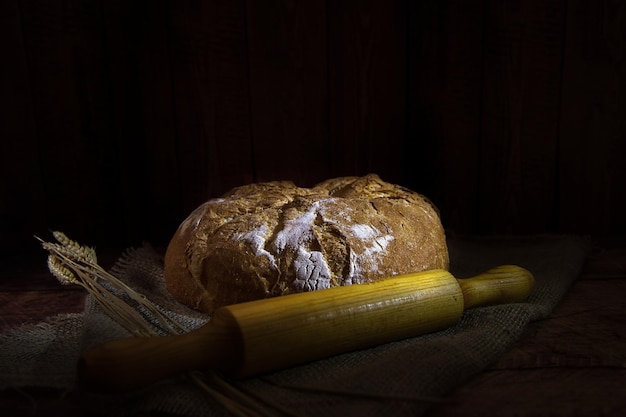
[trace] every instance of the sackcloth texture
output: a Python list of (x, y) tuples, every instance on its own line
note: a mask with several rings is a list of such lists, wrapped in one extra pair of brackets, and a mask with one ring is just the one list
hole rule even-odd
[[(345, 354), (242, 381), (230, 381), (233, 385), (289, 415), (306, 416), (422, 416), (434, 402), (494, 362), (520, 338), (529, 322), (548, 317), (578, 276), (590, 247), (588, 238), (579, 236), (543, 235), (519, 237), (455, 237), (448, 240), (452, 272), (456, 278), (466, 278), (501, 264), (516, 264), (531, 270), (536, 280), (535, 290), (525, 302), (467, 309), (458, 324), (445, 330), (360, 351)], [(91, 298), (87, 297), (84, 313), (56, 316), (36, 325), (27, 325), (0, 335), (0, 389), (26, 387), (46, 387), (69, 391), (77, 389), (76, 363), (81, 352), (101, 342), (130, 335), (105, 314)], [(151, 411), (173, 413), (193, 417), (232, 415), (223, 405), (197, 386), (190, 378), (182, 376), (163, 381), (144, 390), (127, 395), (110, 396), (85, 393), (87, 411), (92, 415), (135, 416)], [(175, 302), (164, 289), (162, 258), (149, 246), (128, 250), (110, 271), (146, 296), (190, 330), (202, 326), (208, 318)]]

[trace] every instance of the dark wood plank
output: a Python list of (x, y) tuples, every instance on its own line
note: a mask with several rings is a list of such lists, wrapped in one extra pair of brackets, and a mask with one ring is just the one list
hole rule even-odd
[(626, 5), (622, 2), (590, 2), (570, 0), (568, 4), (568, 26), (565, 50), (561, 115), (559, 179), (560, 190), (559, 201), (559, 226), (561, 230), (609, 234), (626, 232), (626, 222), (623, 215), (626, 206), (626, 196), (623, 185), (626, 178), (626, 167), (622, 161), (626, 152), (626, 125), (623, 120), (626, 109), (626, 69), (624, 65), (626, 23), (622, 17), (626, 11)]
[(566, 1), (562, 0), (522, 2), (522, 18), (524, 34), (522, 40), (522, 82), (520, 138), (520, 168), (522, 176), (517, 208), (520, 219), (516, 232), (521, 233), (536, 233), (555, 230), (557, 183), (556, 171), (559, 119), (564, 36), (566, 28)]
[(626, 404), (621, 382), (626, 376), (626, 369), (581, 368), (559, 369), (520, 370), (495, 370), (484, 374), (459, 388), (452, 397), (426, 415), (433, 417), (455, 416), (459, 417), (482, 416), (535, 416), (540, 415), (565, 416), (620, 415)]
[(0, 318), (0, 333), (12, 328), (28, 324), (36, 324), (42, 322), (50, 315), (77, 313), (83, 313), (86, 293), (79, 288), (61, 290), (57, 289), (45, 291), (41, 290), (33, 291), (22, 291), (18, 292), (10, 291), (0, 291), (0, 304), (1, 308), (4, 312)]
[(460, 233), (476, 233), (477, 223), (478, 162), (480, 134), (482, 58), (482, 18), (483, 10), (481, 2), (449, 1), (443, 2), (429, 1), (425, 2), (410, 2), (409, 39), (409, 140), (417, 151), (407, 155), (408, 181), (410, 187), (427, 195), (440, 209), (443, 223), (448, 231)]
[(217, 196), (234, 186), (253, 181), (252, 151), (250, 140), (250, 114), (249, 89), (247, 69), (245, 11), (243, 1), (211, 1), (207, 2), (170, 2), (169, 7), (170, 20), (168, 21), (171, 53), (171, 69), (173, 86), (178, 166), (181, 192), (180, 196), (183, 211), (187, 214), (208, 198)]
[(27, 75), (30, 84), (24, 92), (32, 98), (32, 121), (37, 137), (37, 144), (30, 157), (36, 159), (41, 175), (45, 199), (39, 213), (40, 219), (48, 228), (59, 229), (82, 240), (89, 238), (109, 243), (117, 237), (113, 233), (117, 220), (114, 202), (119, 201), (110, 165), (111, 159), (109, 114), (110, 96), (104, 44), (102, 37), (101, 14), (98, 1), (87, 1), (68, 5), (61, 2), (24, 1), (20, 3)]
[(81, 394), (77, 392), (68, 393), (53, 389), (39, 388), (30, 388), (26, 390), (22, 389), (12, 389), (0, 390), (0, 410), (3, 414), (13, 417), (84, 417), (85, 413), (81, 401)]
[(180, 198), (181, 189), (179, 177), (178, 160), (175, 125), (172, 77), (170, 67), (169, 33), (168, 29), (169, 9), (164, 1), (153, 2), (149, 8), (139, 2), (112, 1), (103, 3), (103, 18), (108, 51), (108, 63), (113, 93), (111, 121), (115, 128), (115, 138), (110, 144), (114, 151), (111, 167), (117, 170), (114, 174), (121, 196), (118, 227), (126, 242), (136, 244), (144, 240), (160, 243), (169, 239), (183, 215)]
[(141, 102), (139, 88), (141, 84), (137, 61), (141, 55), (138, 51), (142, 45), (140, 35), (144, 26), (144, 19), (138, 19), (138, 12), (133, 2), (110, 1), (102, 3), (102, 29), (107, 47), (107, 70), (110, 83), (111, 98), (109, 110), (109, 115), (112, 133), (109, 145), (110, 152), (109, 175), (118, 195), (117, 201), (111, 201), (110, 206), (118, 223), (114, 227), (123, 242), (135, 242), (142, 238), (145, 217), (145, 187), (146, 157), (142, 144), (145, 139), (141, 123)]
[(348, 175), (362, 175), (371, 172), (378, 173), (384, 181), (404, 183), (406, 174), (416, 162), (409, 156), (406, 138), (407, 118), (406, 108), (407, 98), (407, 4), (402, 1), (376, 1), (345, 1), (328, 3), (329, 109), (330, 158), (333, 176)]
[(291, 180), (302, 186), (309, 186), (329, 177), (328, 121), (327, 34), (326, 3), (317, 1), (290, 2), (278, 0), (260, 3), (251, 1), (246, 2), (249, 60), (250, 92), (255, 171), (257, 181), (278, 180)]
[(606, 238), (599, 239), (596, 245), (598, 249), (593, 255), (588, 258), (585, 267), (585, 279), (592, 279), (593, 277), (608, 278), (614, 276), (621, 276), (626, 275), (626, 248), (618, 241), (626, 241), (625, 237), (617, 238), (615, 237), (611, 238)]
[(7, 1), (0, 4), (0, 26), (4, 35), (0, 37), (0, 48), (3, 57), (2, 74), (0, 78), (0, 123), (2, 134), (0, 145), (0, 252), (16, 248), (26, 248), (35, 246), (32, 235), (45, 229), (45, 199), (38, 155), (37, 133), (34, 123), (33, 105), (22, 27), (21, 16), (18, 1)]
[(137, 85), (141, 99), (138, 116), (143, 129), (142, 152), (141, 158), (145, 160), (144, 188), (145, 198), (145, 213), (140, 214), (146, 219), (146, 226), (142, 231), (143, 239), (148, 240), (155, 244), (167, 243), (185, 214), (180, 202), (181, 188), (178, 163), (176, 124), (174, 114), (175, 106), (171, 67), (172, 57), (170, 51), (170, 34), (167, 24), (171, 15), (166, 1), (150, 2), (149, 8), (139, 1), (134, 17), (127, 23), (140, 25), (135, 47), (128, 54), (135, 56), (138, 74)]
[(480, 152), (480, 184), (479, 195), (480, 229), (486, 232), (509, 233), (532, 233), (555, 229), (554, 218), (556, 199), (556, 168), (560, 97), (560, 78), (562, 70), (562, 48), (565, 29), (565, 2), (561, 0), (546, 1), (500, 2), (491, 1), (486, 3), (484, 19), (484, 62), (482, 96), (482, 138)]

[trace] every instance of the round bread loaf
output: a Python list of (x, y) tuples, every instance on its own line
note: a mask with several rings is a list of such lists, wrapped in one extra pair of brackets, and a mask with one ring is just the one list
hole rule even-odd
[(382, 181), (376, 174), (361, 177), (344, 177), (327, 180), (311, 188), (302, 188), (286, 181), (251, 184), (233, 189), (221, 197), (209, 200), (192, 212), (181, 224), (168, 245), (165, 258), (165, 278), (168, 291), (180, 302), (195, 309), (209, 313), (224, 305), (287, 294), (380, 280), (391, 276), (431, 269), (448, 269), (449, 261), (444, 231), (436, 208), (426, 197), (403, 187)]

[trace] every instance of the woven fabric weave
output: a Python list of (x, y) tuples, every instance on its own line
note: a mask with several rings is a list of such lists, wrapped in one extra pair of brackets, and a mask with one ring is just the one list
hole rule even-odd
[[(536, 288), (527, 302), (469, 309), (457, 325), (442, 331), (342, 355), (243, 381), (231, 381), (234, 386), (263, 402), (270, 402), (272, 410), (283, 410), (287, 415), (310, 416), (419, 416), (451, 390), (495, 361), (520, 338), (529, 322), (549, 316), (578, 275), (589, 249), (588, 239), (576, 236), (547, 236), (529, 237), (456, 238), (449, 240), (451, 271), (457, 278), (466, 278), (500, 264), (517, 264), (530, 270), (536, 278)], [(105, 341), (128, 336), (127, 332), (110, 319), (89, 297), (83, 314), (57, 316), (37, 325), (18, 328), (0, 336), (0, 388), (17, 387), (50, 387), (68, 391), (76, 388), (75, 364), (81, 351)], [(169, 412), (194, 417), (231, 415), (220, 402), (210, 396), (187, 377), (183, 376), (162, 382), (139, 393), (114, 397), (91, 394), (88, 403), (91, 412), (106, 415), (136, 415), (150, 411)], [(208, 317), (182, 306), (167, 294), (164, 287), (162, 259), (148, 246), (128, 251), (110, 272), (144, 294), (190, 330), (205, 324)]]

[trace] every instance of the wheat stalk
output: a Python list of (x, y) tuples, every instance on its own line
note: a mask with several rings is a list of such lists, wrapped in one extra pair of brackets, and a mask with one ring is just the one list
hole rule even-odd
[[(184, 327), (161, 312), (159, 308), (148, 299), (105, 270), (98, 264), (95, 249), (81, 245), (70, 239), (63, 232), (51, 232), (58, 243), (47, 242), (36, 236), (45, 250), (49, 252), (47, 264), (50, 271), (62, 285), (78, 285), (84, 288), (99, 304), (110, 317), (135, 336), (159, 336), (157, 328), (139, 311), (145, 311), (166, 334), (180, 334), (186, 331)], [(187, 374), (195, 383), (234, 414), (241, 417), (272, 417), (277, 415), (253, 397), (240, 391), (217, 374), (212, 372), (202, 373), (195, 371)], [(132, 306), (120, 296), (116, 295), (116, 291), (130, 300), (137, 306)]]
[[(166, 316), (151, 302), (145, 297), (105, 270), (98, 264), (95, 250), (81, 245), (70, 239), (61, 232), (53, 232), (54, 237), (60, 243), (50, 243), (36, 237), (41, 243), (43, 248), (49, 252), (47, 263), (50, 271), (62, 285), (76, 284), (86, 289), (102, 307), (109, 316), (134, 335), (139, 336), (150, 336), (159, 334), (154, 327), (140, 311), (146, 311), (151, 318), (169, 334), (179, 334), (185, 331), (183, 326)], [(136, 304), (138, 308), (134, 308), (113, 292), (116, 291), (126, 296)], [(114, 290), (113, 291), (106, 286), (100, 283), (105, 283)]]

